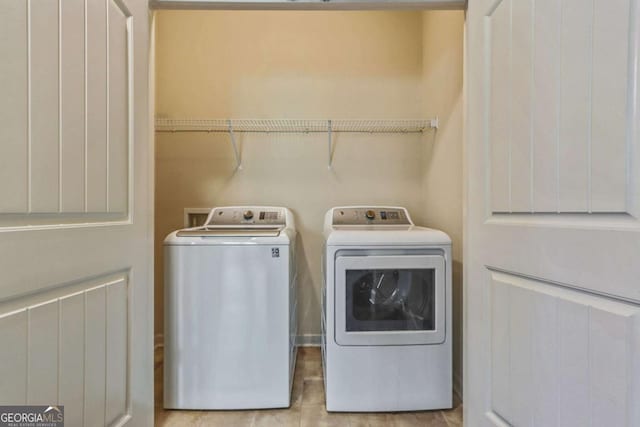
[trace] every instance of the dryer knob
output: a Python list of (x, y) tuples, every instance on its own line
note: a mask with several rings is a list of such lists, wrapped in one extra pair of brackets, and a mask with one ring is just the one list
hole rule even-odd
[(254, 215), (252, 211), (250, 210), (248, 210), (244, 212), (243, 216), (245, 220), (249, 220), (253, 218)]
[(367, 210), (365, 214), (367, 219), (371, 220), (375, 219), (375, 212), (372, 210)]

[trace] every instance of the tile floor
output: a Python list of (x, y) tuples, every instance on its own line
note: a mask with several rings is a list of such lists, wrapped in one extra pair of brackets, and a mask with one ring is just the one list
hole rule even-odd
[(186, 411), (164, 410), (162, 406), (162, 351), (156, 352), (155, 375), (155, 426), (208, 426), (241, 427), (362, 427), (404, 427), (412, 426), (435, 427), (462, 427), (462, 405), (454, 394), (454, 409), (446, 411), (433, 411), (402, 413), (378, 413), (374, 414), (350, 413), (328, 413), (324, 406), (324, 390), (319, 347), (306, 347), (299, 350), (294, 382), (291, 408), (285, 409), (238, 411)]

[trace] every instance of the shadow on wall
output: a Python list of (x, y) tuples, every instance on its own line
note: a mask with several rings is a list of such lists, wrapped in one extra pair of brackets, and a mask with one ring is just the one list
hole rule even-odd
[(452, 311), (453, 323), (452, 327), (453, 335), (453, 340), (452, 344), (453, 352), (453, 363), (454, 367), (453, 376), (453, 384), (454, 390), (459, 397), (462, 398), (462, 387), (463, 365), (462, 361), (463, 339), (463, 263), (459, 261), (454, 260), (452, 264), (453, 275), (452, 286)]
[[(316, 320), (312, 317), (318, 314), (310, 307), (321, 306), (320, 297), (317, 293), (311, 293), (304, 299), (301, 290), (301, 285), (307, 283), (313, 283), (312, 268), (317, 267), (315, 263), (310, 263), (304, 248), (303, 239), (303, 234), (298, 231), (296, 242), (296, 246), (297, 278), (296, 282), (297, 290), (297, 300), (298, 334), (300, 334), (300, 318), (307, 319), (312, 322), (316, 321), (319, 325), (321, 321), (320, 315)], [(298, 217), (295, 211), (294, 216)]]

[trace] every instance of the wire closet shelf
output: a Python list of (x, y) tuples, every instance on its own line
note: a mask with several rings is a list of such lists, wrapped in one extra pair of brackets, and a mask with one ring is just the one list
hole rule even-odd
[(241, 169), (241, 159), (234, 133), (327, 133), (328, 139), (328, 167), (332, 168), (333, 132), (348, 133), (415, 134), (438, 128), (438, 117), (429, 119), (366, 120), (316, 120), (294, 119), (178, 119), (156, 118), (155, 123), (155, 132), (190, 132), (229, 133), (238, 169)]
[(421, 133), (427, 130), (438, 127), (438, 119), (413, 119), (383, 120), (316, 120), (294, 119), (173, 119), (157, 118), (155, 124), (155, 129), (159, 132), (227, 132), (231, 130), (235, 132), (274, 133), (322, 133), (331, 132), (376, 133)]

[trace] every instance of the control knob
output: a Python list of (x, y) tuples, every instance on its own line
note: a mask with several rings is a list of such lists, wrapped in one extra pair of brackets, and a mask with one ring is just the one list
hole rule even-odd
[(244, 220), (250, 220), (252, 219), (254, 215), (252, 211), (250, 210), (248, 210), (243, 213)]
[(372, 220), (375, 219), (375, 212), (372, 210), (367, 210), (365, 214), (365, 215), (368, 220)]

